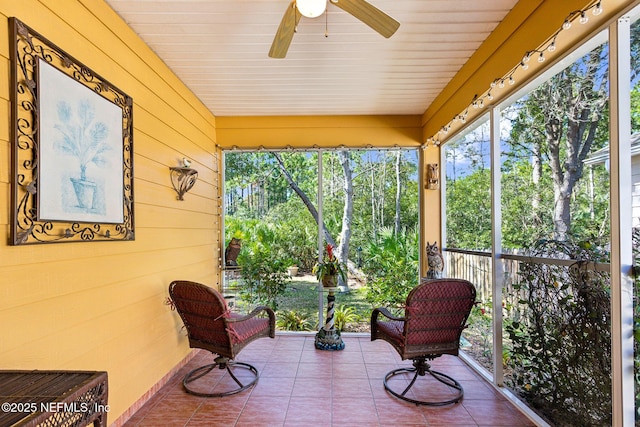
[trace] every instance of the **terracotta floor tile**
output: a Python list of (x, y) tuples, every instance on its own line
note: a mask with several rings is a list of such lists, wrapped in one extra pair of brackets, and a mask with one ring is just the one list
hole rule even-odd
[(439, 407), (432, 407), (422, 406), (420, 407), (430, 427), (434, 426), (441, 427), (462, 426), (469, 427), (477, 425), (475, 421), (460, 402), (456, 404)]
[(362, 350), (360, 343), (360, 339), (356, 338), (351, 338), (343, 337), (343, 341), (346, 347), (342, 350), (340, 351), (344, 352), (349, 353), (361, 352)]
[(362, 351), (363, 358), (365, 363), (372, 363), (376, 364), (377, 363), (392, 364), (396, 363), (396, 359), (393, 354), (387, 351)]
[(136, 427), (156, 427), (160, 426), (167, 427), (184, 427), (190, 418), (178, 417), (172, 417), (164, 416), (160, 417), (148, 416), (136, 425)]
[(376, 379), (369, 379), (369, 381), (374, 399), (385, 397), (393, 398), (386, 390), (384, 387), (383, 380), (378, 378), (374, 378)]
[(186, 425), (186, 427), (226, 427), (232, 425), (236, 425), (236, 419), (220, 419), (214, 418), (206, 419), (195, 419), (191, 418)]
[(251, 391), (251, 395), (256, 396), (290, 397), (292, 393), (295, 380), (295, 377), (261, 377)]
[(355, 378), (333, 377), (333, 396), (338, 398), (342, 397), (363, 398), (371, 399), (373, 396), (370, 381), (366, 378)]
[(255, 423), (261, 422), (266, 423), (277, 423), (282, 424), (284, 422), (289, 402), (289, 398), (276, 398), (264, 396), (251, 396), (248, 400), (238, 419), (238, 423), (254, 422)]
[(379, 340), (371, 341), (370, 338), (362, 338), (358, 341), (363, 352), (372, 351), (390, 351), (392, 348), (390, 344), (383, 340)]
[(300, 363), (316, 363), (325, 365), (332, 366), (333, 359), (332, 352), (326, 351), (321, 351), (315, 349), (311, 350), (303, 350), (300, 359)]
[(332, 368), (332, 364), (316, 363), (299, 363), (296, 378), (331, 378), (333, 373)]
[(366, 366), (368, 377), (371, 379), (378, 379), (382, 380), (386, 375), (390, 371), (396, 368), (396, 365), (382, 364), (377, 364), (367, 363)]
[(498, 391), (494, 389), (494, 387), (487, 383), (482, 380), (476, 380), (470, 381), (464, 380), (460, 380), (459, 382), (463, 388), (464, 392), (464, 399), (469, 400), (496, 400), (500, 401), (506, 399), (500, 395)]
[(267, 362), (261, 372), (261, 377), (295, 377), (297, 372), (297, 363), (275, 362)]
[(530, 426), (531, 422), (510, 404), (504, 401), (492, 401), (468, 400), (462, 402), (463, 405), (478, 425), (484, 425), (516, 427), (525, 426)]
[(257, 363), (265, 364), (270, 358), (274, 350), (268, 349), (259, 349), (247, 351), (246, 349), (240, 353), (236, 359), (238, 361), (248, 363), (254, 365)]
[(419, 406), (405, 402), (399, 399), (391, 398), (380, 398), (375, 400), (375, 404), (379, 420), (381, 424), (390, 425), (396, 423), (399, 425), (426, 425), (426, 419), (424, 414)]
[(302, 425), (313, 426), (324, 423), (331, 423), (332, 412), (330, 399), (324, 399), (316, 397), (292, 397), (290, 400), (285, 420), (285, 424), (301, 423)]
[(346, 351), (334, 351), (336, 352), (331, 352), (334, 365), (341, 363), (364, 363), (364, 359), (362, 355), (362, 352), (358, 351), (354, 351), (350, 352)]
[(288, 349), (284, 348), (282, 349), (277, 349), (272, 352), (269, 358), (269, 362), (280, 363), (299, 363), (302, 355), (302, 349)]
[[(260, 371), (260, 379), (253, 387), (243, 392), (222, 398), (204, 398), (187, 394), (181, 384), (183, 376), (194, 368), (211, 362), (214, 357), (207, 351), (198, 351), (187, 365), (183, 368), (124, 424), (125, 427), (201, 427), (343, 427), (418, 427), (459, 427), (529, 427), (534, 425), (488, 383), (473, 371), (458, 357), (446, 356), (433, 360), (432, 367), (457, 379), (464, 386), (465, 396), (460, 403), (443, 407), (418, 406), (402, 401), (391, 395), (384, 389), (383, 378), (390, 371), (400, 366), (411, 366), (411, 361), (401, 361), (399, 355), (388, 343), (379, 340), (371, 342), (368, 336), (344, 335), (345, 349), (340, 351), (324, 351), (315, 349), (314, 335), (297, 336), (279, 335), (274, 339), (263, 339), (255, 341), (243, 349), (238, 360), (254, 365)], [(203, 378), (205, 389), (235, 384), (225, 371), (215, 370)], [(440, 386), (423, 382), (424, 378), (419, 378), (410, 395), (423, 393), (432, 397), (441, 395)], [(389, 384), (407, 385), (407, 379), (393, 380)], [(246, 378), (250, 373), (240, 369), (239, 377)]]
[(332, 421), (334, 424), (347, 423), (373, 423), (378, 424), (378, 417), (376, 407), (373, 401), (368, 399), (362, 400), (358, 400), (345, 397), (333, 397), (332, 402)]
[(331, 396), (332, 382), (332, 378), (296, 378), (293, 389), (292, 396), (307, 397), (314, 397), (318, 398), (329, 397)]
[(336, 378), (362, 378), (367, 379), (368, 377), (366, 366), (364, 363), (357, 363), (335, 362), (333, 365), (333, 376)]

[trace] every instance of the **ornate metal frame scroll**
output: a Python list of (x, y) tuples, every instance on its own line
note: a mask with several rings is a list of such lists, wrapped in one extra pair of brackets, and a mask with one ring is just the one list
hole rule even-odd
[[(12, 162), (12, 193), (13, 197), (11, 241), (12, 245), (65, 242), (116, 241), (134, 240), (133, 167), (133, 120), (132, 116), (133, 102), (131, 98), (16, 18), (10, 18), (11, 43), (12, 107), (12, 139), (13, 143)], [(97, 94), (122, 110), (122, 213), (114, 223), (105, 223), (88, 218), (43, 219), (39, 214), (41, 158), (43, 116), (39, 97), (44, 88), (40, 88), (38, 69), (50, 65), (73, 80), (72, 84), (80, 84), (89, 89), (91, 93)], [(57, 166), (61, 171), (65, 169), (65, 164)], [(116, 164), (116, 180), (120, 180)], [(118, 207), (119, 192), (115, 202)], [(118, 125), (117, 114), (114, 124)], [(116, 182), (118, 191), (121, 185)]]

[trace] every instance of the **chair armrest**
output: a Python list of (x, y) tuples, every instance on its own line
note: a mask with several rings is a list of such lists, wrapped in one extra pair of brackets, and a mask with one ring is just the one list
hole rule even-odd
[[(238, 316), (230, 317), (226, 319), (227, 324), (233, 323), (237, 323), (245, 321), (250, 319), (264, 312), (268, 314), (269, 329), (268, 333), (270, 338), (275, 338), (275, 331), (276, 327), (275, 322), (276, 322), (275, 315), (274, 311), (270, 308), (265, 306), (259, 306), (254, 308), (250, 313), (244, 316)], [(229, 326), (233, 328), (233, 325), (229, 325)]]
[(371, 322), (377, 321), (378, 315), (379, 314), (381, 314), (391, 320), (399, 321), (403, 321), (407, 320), (403, 317), (398, 317), (391, 314), (386, 308), (382, 307), (373, 310), (371, 317)]
[(254, 308), (251, 312), (244, 316), (232, 317), (225, 319), (230, 323), (240, 322), (245, 321), (257, 316), (263, 312), (266, 312), (271, 320), (273, 318), (275, 322), (275, 315), (274, 311), (270, 308), (265, 306), (259, 306)]

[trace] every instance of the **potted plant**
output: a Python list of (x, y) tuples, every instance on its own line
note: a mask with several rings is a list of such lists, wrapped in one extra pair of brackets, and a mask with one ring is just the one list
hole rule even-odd
[(56, 150), (68, 155), (75, 157), (79, 166), (79, 176), (70, 178), (78, 201), (78, 206), (86, 210), (91, 210), (95, 208), (94, 201), (97, 184), (89, 179), (87, 175), (87, 167), (92, 164), (98, 167), (102, 167), (109, 163), (109, 152), (111, 148), (107, 139), (109, 131), (107, 125), (96, 117), (95, 108), (86, 101), (80, 102), (74, 115), (72, 108), (66, 101), (60, 101), (57, 106), (57, 111), (59, 122), (53, 126), (60, 132), (62, 137), (55, 145)]
[(345, 283), (347, 279), (346, 271), (347, 271), (346, 265), (337, 259), (334, 253), (334, 247), (330, 244), (325, 245), (325, 253), (322, 262), (319, 262), (314, 266), (313, 271), (317, 278), (322, 283), (324, 287), (336, 287), (338, 276), (340, 276)]
[(292, 277), (297, 276), (297, 275), (299, 271), (299, 267), (295, 264), (292, 265), (287, 268), (287, 269), (289, 276)]

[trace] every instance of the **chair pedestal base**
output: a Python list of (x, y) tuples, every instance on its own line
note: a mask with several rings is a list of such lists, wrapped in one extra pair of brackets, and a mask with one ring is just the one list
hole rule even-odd
[[(440, 372), (432, 370), (425, 359), (414, 359), (414, 367), (410, 368), (401, 368), (388, 372), (383, 380), (385, 389), (391, 394), (400, 399), (417, 405), (434, 406), (442, 406), (456, 403), (463, 398), (463, 388), (456, 380), (449, 376)], [(424, 376), (427, 374), (431, 375), (434, 379), (456, 391), (455, 396), (450, 399), (441, 401), (425, 401), (413, 399), (406, 396), (407, 392), (411, 389), (419, 376)], [(408, 386), (402, 392), (398, 392), (392, 389), (388, 384), (388, 380), (395, 376), (407, 373), (415, 373)]]
[[(214, 363), (199, 367), (189, 372), (183, 379), (183, 387), (185, 391), (191, 394), (203, 397), (220, 397), (232, 395), (243, 391), (253, 386), (259, 378), (259, 374), (256, 368), (249, 364), (241, 362), (235, 362), (223, 357), (217, 357)], [(225, 369), (230, 376), (234, 381), (238, 387), (228, 391), (212, 393), (208, 393), (196, 390), (189, 384), (203, 377), (215, 369)], [(249, 379), (240, 380), (232, 371), (238, 368), (249, 371), (252, 375)]]

